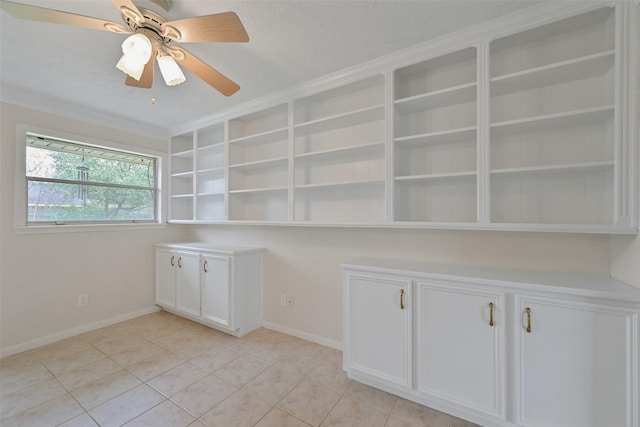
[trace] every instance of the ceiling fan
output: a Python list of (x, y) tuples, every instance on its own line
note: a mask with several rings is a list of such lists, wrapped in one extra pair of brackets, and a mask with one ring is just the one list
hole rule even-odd
[[(181, 20), (169, 21), (151, 10), (136, 6), (131, 0), (111, 0), (120, 11), (125, 25), (97, 18), (1, 0), (0, 7), (15, 18), (74, 26), (123, 34), (132, 34), (122, 43), (123, 55), (116, 67), (127, 74), (126, 84), (134, 87), (149, 88), (153, 86), (154, 67), (157, 60), (162, 75), (169, 86), (184, 82), (185, 78), (178, 64), (190, 71), (224, 95), (230, 96), (241, 88), (234, 82), (196, 57), (180, 47), (171, 45), (172, 42), (248, 42), (249, 38), (238, 16), (233, 12), (219, 13)], [(168, 11), (171, 6), (171, 0), (149, 0)]]

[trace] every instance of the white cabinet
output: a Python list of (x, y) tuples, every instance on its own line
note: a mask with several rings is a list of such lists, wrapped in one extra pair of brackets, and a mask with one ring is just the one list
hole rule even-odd
[(202, 282), (202, 310), (201, 315), (203, 319), (210, 320), (226, 327), (230, 327), (231, 321), (231, 265), (232, 261), (230, 257), (211, 255), (203, 255)]
[(156, 251), (156, 304), (160, 305), (164, 307), (175, 308), (176, 304), (176, 260), (175, 251), (171, 249), (164, 249), (158, 248)]
[(635, 406), (637, 426), (638, 395), (635, 393), (635, 404), (629, 401), (633, 369), (633, 346), (638, 344), (638, 333), (631, 325), (637, 324), (637, 311), (606, 305), (523, 296), (517, 298), (515, 323), (517, 328), (516, 362), (519, 386), (518, 401), (518, 423), (527, 426), (573, 427), (630, 426), (631, 406)]
[(411, 388), (411, 282), (405, 279), (371, 275), (365, 273), (347, 272), (345, 276), (345, 300), (347, 320), (345, 332), (347, 341), (351, 344), (344, 349), (345, 364), (351, 372), (367, 376), (383, 383), (404, 388)]
[[(640, 419), (640, 290), (610, 278), (435, 265), (412, 262), (372, 259), (361, 259), (344, 265), (344, 368), (350, 378), (484, 426), (606, 427), (636, 427)], [(399, 310), (400, 301), (407, 309)]]
[(236, 246), (215, 246), (201, 243), (156, 244), (156, 304), (166, 310), (231, 334), (237, 336), (241, 336), (261, 326), (262, 322), (262, 249)]
[(201, 301), (200, 282), (200, 254), (192, 252), (180, 251), (176, 251), (176, 262), (177, 266), (176, 275), (176, 309), (187, 313), (194, 316), (200, 316)]
[(418, 377), (418, 389), (420, 393), (460, 404), (494, 416), (503, 417), (504, 346), (505, 304), (504, 294), (479, 289), (471, 283), (450, 285), (439, 281), (418, 281), (417, 313), (418, 317), (417, 331)]

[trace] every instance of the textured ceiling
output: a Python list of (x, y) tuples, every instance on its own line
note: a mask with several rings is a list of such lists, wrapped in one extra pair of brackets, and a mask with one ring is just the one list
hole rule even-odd
[[(126, 36), (107, 32), (18, 20), (0, 11), (0, 97), (7, 101), (37, 107), (38, 100), (43, 100), (42, 105), (58, 105), (60, 111), (73, 108), (77, 111), (96, 112), (106, 117), (123, 118), (161, 129), (166, 129), (201, 119), (236, 105), (396, 51), (469, 26), (529, 7), (534, 2), (501, 0), (395, 1), (318, 1), (314, 0), (280, 1), (255, 1), (173, 0), (173, 8), (167, 13), (145, 0), (135, 1), (138, 5), (153, 9), (172, 20), (233, 10), (239, 15), (250, 37), (250, 43), (190, 43), (182, 46), (239, 84), (240, 91), (228, 99), (186, 71), (187, 83), (168, 88), (157, 71), (152, 90), (124, 86), (125, 75), (114, 67), (121, 54), (120, 44)], [(121, 22), (118, 11), (109, 0), (14, 0), (24, 3)], [(157, 105), (151, 105), (151, 97), (157, 98)]]

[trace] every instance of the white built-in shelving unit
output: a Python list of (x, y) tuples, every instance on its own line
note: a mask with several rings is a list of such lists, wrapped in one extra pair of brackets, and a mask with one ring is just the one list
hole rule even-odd
[(490, 141), (491, 221), (497, 223), (570, 224), (606, 225), (613, 223), (614, 176), (615, 118), (621, 113), (616, 104), (616, 74), (615, 8), (604, 8), (495, 40), (490, 44), (490, 100), (491, 134)]
[(394, 220), (407, 222), (460, 222), (475, 223), (477, 216), (477, 48), (465, 49), (395, 70), (394, 111)]
[(450, 43), (442, 40), (315, 82), (234, 111), (218, 115), (206, 124), (175, 131), (170, 150), (170, 221), (190, 223), (255, 223), (555, 231), (606, 233), (637, 233), (636, 167), (633, 157), (638, 150), (634, 71), (638, 71), (637, 41), (630, 40), (637, 26), (633, 4), (590, 3), (542, 5), (466, 33), (457, 33)]
[(293, 130), (294, 165), (293, 169), (294, 203), (293, 221), (305, 222), (335, 222), (340, 223), (363, 222), (381, 222), (385, 220), (385, 80), (383, 75), (377, 75), (350, 84), (294, 101), (293, 110), (294, 123)]
[(229, 125), (229, 219), (251, 221), (287, 221), (288, 203), (288, 105), (283, 104), (230, 120)]

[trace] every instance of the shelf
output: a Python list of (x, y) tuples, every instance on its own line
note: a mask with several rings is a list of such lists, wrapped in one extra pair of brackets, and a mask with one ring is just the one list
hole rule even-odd
[(385, 108), (384, 104), (374, 106), (361, 109), (302, 123), (295, 125), (295, 132), (319, 133), (369, 122), (384, 120), (384, 114)]
[(216, 192), (204, 192), (202, 193), (198, 193), (197, 196), (200, 197), (220, 197), (220, 198), (224, 197), (225, 193), (223, 191), (222, 193)]
[(436, 180), (453, 179), (459, 179), (474, 178), (478, 175), (476, 171), (467, 171), (465, 172), (459, 172), (436, 174), (417, 175), (403, 176), (396, 176), (394, 179), (395, 181), (400, 183), (413, 182), (420, 182)]
[(224, 148), (224, 142), (219, 142), (201, 147), (200, 146), (197, 150), (198, 154), (209, 151), (218, 150), (220, 150)]
[(326, 157), (339, 156), (344, 154), (361, 153), (373, 152), (384, 149), (384, 142), (382, 141), (377, 142), (357, 145), (333, 149), (316, 151), (312, 152), (298, 154), (294, 157), (299, 160), (313, 159), (319, 157)]
[(383, 185), (385, 181), (383, 180), (371, 180), (367, 181), (346, 181), (329, 183), (309, 184), (300, 185), (295, 187), (295, 190), (306, 190), (323, 189), (339, 187), (369, 186)]
[(173, 157), (188, 158), (193, 157), (194, 151), (193, 149), (189, 149), (189, 150), (180, 151), (175, 153), (172, 153), (171, 156)]
[(473, 126), (443, 131), (433, 132), (394, 138), (396, 145), (400, 146), (423, 145), (430, 145), (451, 143), (469, 140), (476, 141), (477, 127)]
[(584, 125), (598, 123), (602, 123), (612, 118), (614, 113), (614, 105), (600, 107), (583, 109), (524, 118), (506, 121), (498, 122), (491, 124), (491, 133), (502, 134), (521, 132), (536, 131), (545, 129)]
[(495, 77), (491, 79), (491, 96), (499, 96), (508, 93), (517, 92), (574, 81), (597, 76), (605, 74), (609, 70), (613, 68), (614, 64), (615, 50), (610, 50), (603, 52), (585, 56), (531, 69), (526, 70)]
[(276, 192), (285, 192), (289, 189), (286, 187), (272, 187), (268, 188), (260, 188), (242, 189), (230, 190), (229, 193), (234, 195), (249, 194), (261, 193)]
[(287, 138), (288, 130), (288, 126), (280, 128), (242, 137), (228, 140), (230, 144), (252, 145), (256, 145), (274, 142)]
[(537, 166), (497, 169), (491, 170), (491, 175), (520, 174), (529, 174), (551, 172), (560, 172), (583, 171), (602, 170), (614, 167), (614, 161), (605, 161), (603, 162), (593, 162), (575, 163), (552, 165)]
[(397, 111), (402, 114), (409, 114), (431, 109), (438, 108), (475, 101), (477, 97), (477, 83), (473, 82), (449, 88), (404, 98), (394, 101), (395, 106)]
[(225, 168), (223, 167), (213, 167), (215, 168), (210, 168), (198, 170), (197, 173), (199, 175), (206, 175), (223, 174)]
[(194, 174), (194, 172), (192, 171), (187, 171), (185, 172), (174, 173), (170, 175), (173, 178), (192, 178)]
[(180, 199), (192, 198), (193, 196), (194, 195), (190, 193), (186, 193), (184, 194), (177, 194), (171, 195), (171, 198)]
[(229, 165), (229, 168), (234, 170), (245, 169), (247, 170), (267, 168), (277, 166), (286, 166), (288, 159), (287, 157), (280, 157), (282, 158), (269, 159), (256, 161), (237, 164), (233, 164)]

